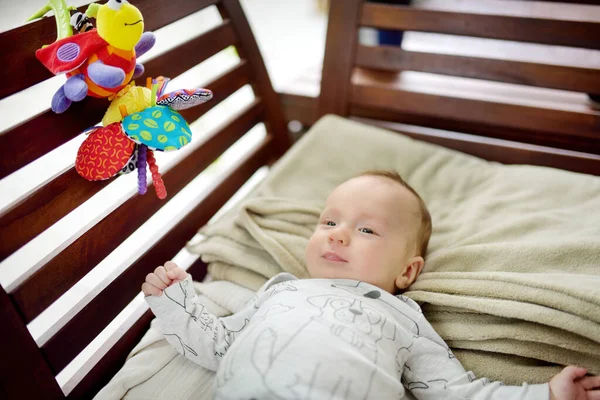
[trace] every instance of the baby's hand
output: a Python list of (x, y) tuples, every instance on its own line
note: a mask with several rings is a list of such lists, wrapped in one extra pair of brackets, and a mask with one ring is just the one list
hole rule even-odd
[(154, 272), (147, 275), (145, 281), (142, 285), (142, 291), (145, 296), (161, 296), (164, 289), (187, 278), (187, 273), (183, 269), (179, 267), (172, 261), (168, 261), (162, 266), (157, 267)]
[(550, 389), (550, 396), (551, 400), (600, 400), (600, 376), (595, 376), (585, 377), (587, 370), (583, 368), (572, 366), (568, 366), (552, 378), (549, 383)]

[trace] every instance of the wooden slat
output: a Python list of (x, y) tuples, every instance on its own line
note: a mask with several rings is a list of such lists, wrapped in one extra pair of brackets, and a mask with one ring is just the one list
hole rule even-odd
[(541, 130), (536, 131), (512, 128), (498, 125), (492, 125), (466, 120), (461, 120), (429, 115), (423, 115), (380, 108), (374, 108), (352, 105), (349, 112), (350, 116), (414, 125), (442, 130), (457, 132), (484, 137), (503, 139), (510, 141), (526, 143), (560, 149), (572, 150), (589, 154), (594, 147), (595, 140), (587, 138), (582, 138), (545, 132)]
[[(53, 76), (35, 57), (35, 51), (44, 45), (52, 43), (56, 38), (55, 17), (48, 17), (36, 22), (19, 27), (0, 35), (0, 47), (2, 51), (0, 58), (3, 67), (0, 71), (0, 99), (34, 85)], [(164, 0), (136, 0), (135, 4), (144, 16), (145, 31), (154, 31), (217, 2), (219, 0), (169, 0), (169, 7), (164, 7)], [(83, 12), (87, 9), (87, 5), (78, 9)]]
[(353, 86), (352, 103), (359, 106), (378, 108), (436, 118), (444, 118), (461, 121), (466, 121), (519, 129), (526, 129), (538, 132), (543, 131), (550, 135), (565, 135), (588, 140), (591, 147), (587, 151), (593, 153), (600, 153), (600, 141), (598, 141), (600, 121), (600, 114), (596, 112), (573, 112), (525, 106), (515, 104), (499, 103), (415, 92), (404, 90), (396, 90), (401, 88), (395, 84), (395, 74), (390, 73), (360, 70), (355, 76), (355, 82)]
[(60, 114), (56, 114), (52, 111), (48, 110), (17, 126), (6, 132), (0, 134), (0, 179), (10, 174), (74, 138), (84, 130), (98, 123), (102, 118), (108, 106), (107, 99), (87, 98), (86, 100), (72, 104), (67, 112)]
[(209, 101), (198, 106), (181, 111), (181, 113), (187, 121), (191, 122), (195, 121), (229, 96), (244, 86), (251, 83), (251, 74), (250, 67), (247, 61), (242, 59), (239, 63), (222, 74), (205, 86), (213, 92), (213, 98)]
[(169, 51), (169, 53), (158, 58), (147, 67), (142, 77), (138, 79), (141, 85), (145, 81), (145, 77), (156, 77), (161, 75), (165, 76), (174, 77), (179, 75), (231, 45), (235, 45), (236, 39), (231, 23), (228, 21), (223, 21), (223, 23), (216, 27), (199, 36), (179, 45), (175, 48)]
[(407, 125), (392, 122), (360, 118), (353, 118), (359, 122), (373, 125), (398, 132), (416, 139), (436, 144), (491, 161), (507, 164), (527, 164), (558, 168), (571, 171), (596, 175), (600, 175), (600, 156), (596, 155), (522, 143), (470, 135), (461, 133), (437, 130), (417, 126)]
[(3, 260), (91, 197), (109, 184), (112, 180), (93, 182), (88, 181), (80, 177), (73, 166), (70, 169), (43, 186), (13, 207), (4, 211), (0, 217), (0, 241), (3, 245), (0, 249), (0, 261)]
[(0, 377), (0, 399), (63, 399), (64, 396), (50, 369), (24, 323), (19, 316), (4, 289), (0, 285), (0, 323), (3, 327), (0, 331), (0, 339), (4, 345), (1, 358), (2, 366)]
[[(11, 293), (13, 300), (18, 306), (25, 320), (29, 322), (84, 276), (158, 210), (164, 203), (152, 193), (153, 188), (149, 187), (149, 193), (143, 196), (136, 194), (61, 252)], [(262, 120), (264, 104), (259, 97), (242, 110), (220, 130), (204, 140), (201, 146), (163, 176), (169, 196), (174, 196), (189, 182), (252, 127)]]
[(547, 19), (465, 13), (427, 10), (401, 6), (393, 6), (374, 4), (365, 4), (360, 22), (361, 26), (408, 31), (421, 31), (516, 41), (596, 49), (600, 49), (600, 23), (581, 21), (555, 20)]
[(360, 45), (358, 49), (356, 60), (356, 66), (389, 71), (409, 70), (456, 76), (551, 88), (575, 91), (586, 93), (600, 93), (600, 69), (581, 68), (534, 63), (461, 56), (405, 51), (398, 47), (386, 46), (373, 47)]
[(284, 112), (287, 121), (297, 120), (306, 126), (311, 126), (318, 120), (318, 98), (307, 96), (289, 94), (285, 93), (281, 93), (279, 96)]
[(139, 342), (146, 333), (154, 316), (149, 309), (137, 321), (98, 362), (74, 389), (68, 395), (66, 398), (72, 400), (88, 400), (93, 398), (112, 378), (124, 364), (129, 353)]
[(346, 1), (332, 1), (330, 7), (326, 42), (320, 93), (318, 117), (331, 113), (345, 116), (347, 115), (351, 89), (350, 84), (351, 71), (354, 63), (357, 40), (356, 24), (360, 18), (360, 8), (361, 0), (350, 0)]
[[(3, 245), (0, 249), (0, 262), (19, 248), (69, 213), (107, 185), (112, 181), (90, 182), (80, 177), (72, 166), (70, 169), (28, 196), (17, 205), (3, 211), (0, 215), (0, 241)], [(249, 69), (247, 61), (243, 60), (239, 64), (226, 71), (207, 85), (214, 93), (214, 97), (208, 102), (182, 112), (187, 121), (193, 122), (236, 91), (249, 82)]]
[[(87, 344), (93, 340), (138, 293), (146, 275), (159, 265), (174, 257), (196, 233), (252, 175), (257, 169), (266, 164), (272, 137), (268, 135), (261, 145), (254, 151), (240, 160), (228, 175), (172, 229), (153, 246), (143, 253), (141, 257), (97, 296), (41, 348), (55, 372), (62, 370)], [(193, 276), (197, 280), (201, 280), (202, 276)]]
[[(109, 104), (107, 99), (88, 98), (83, 101), (74, 103), (67, 112), (59, 115), (49, 110), (34, 118), (0, 135), (0, 179), (33, 161), (78, 135), (81, 131), (99, 122), (102, 118)], [(205, 60), (214, 54), (230, 45), (234, 44), (234, 34), (230, 23), (227, 21), (213, 29), (174, 48), (145, 64), (146, 72), (137, 82), (143, 82), (146, 76), (155, 77), (159, 75), (175, 77)]]
[(253, 89), (256, 95), (264, 100), (266, 117), (265, 124), (267, 131), (273, 134), (273, 148), (276, 159), (283, 154), (291, 145), (291, 140), (289, 136), (285, 119), (279, 102), (278, 97), (273, 88), (259, 49), (249, 24), (238, 0), (222, 0), (218, 7), (220, 13), (223, 19), (230, 19), (232, 23), (239, 41), (238, 52), (241, 58), (247, 59), (251, 67), (253, 78)]

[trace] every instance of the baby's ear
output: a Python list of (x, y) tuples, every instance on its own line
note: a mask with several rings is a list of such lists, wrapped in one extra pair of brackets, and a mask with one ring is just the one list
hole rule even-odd
[(397, 276), (395, 283), (397, 288), (402, 290), (407, 288), (415, 281), (422, 270), (424, 265), (424, 261), (423, 257), (419, 256), (415, 256), (409, 260), (401, 275)]

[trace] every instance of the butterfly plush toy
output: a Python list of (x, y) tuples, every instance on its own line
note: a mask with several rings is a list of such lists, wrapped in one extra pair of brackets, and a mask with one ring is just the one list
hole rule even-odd
[(169, 79), (160, 77), (153, 81), (149, 81), (146, 87), (130, 85), (120, 91), (110, 105), (102, 121), (102, 125), (88, 130), (88, 136), (79, 148), (75, 165), (77, 172), (84, 178), (92, 181), (108, 179), (119, 174), (131, 172), (138, 169), (138, 189), (140, 194), (146, 193), (146, 164), (151, 172), (155, 190), (158, 198), (164, 199), (167, 194), (154, 155), (154, 151), (175, 151), (191, 142), (191, 129), (179, 111), (206, 102), (212, 98), (212, 92), (207, 89), (178, 90), (170, 93), (164, 93)]
[[(144, 70), (142, 65), (136, 63), (136, 58), (147, 52), (155, 44), (155, 35), (150, 32), (144, 32), (144, 21), (140, 11), (125, 0), (110, 0), (104, 5), (93, 3), (88, 7), (85, 16), (69, 14), (73, 7), (67, 7), (64, 0), (49, 0), (48, 4), (29, 19), (41, 18), (49, 9), (54, 11), (57, 23), (58, 37), (55, 42), (36, 51), (36, 57), (54, 74), (66, 74), (68, 80), (55, 94), (52, 100), (51, 107), (54, 112), (59, 113), (66, 111), (73, 102), (81, 101), (87, 96), (104, 98), (113, 96), (121, 90), (134, 78), (143, 74)], [(85, 24), (86, 28), (79, 33), (73, 34), (71, 22), (81, 26), (83, 21), (89, 21), (89, 17), (95, 18), (97, 29), (90, 29), (89, 23)]]

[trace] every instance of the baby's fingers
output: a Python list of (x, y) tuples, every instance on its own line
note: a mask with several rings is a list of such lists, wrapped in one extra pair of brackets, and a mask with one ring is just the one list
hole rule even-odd
[(149, 273), (146, 277), (145, 281), (155, 287), (161, 290), (162, 290), (169, 286), (169, 285), (164, 282), (158, 275), (154, 273)]
[[(154, 270), (154, 274), (164, 283), (166, 288), (172, 284), (172, 280), (168, 277), (167, 272), (167, 271), (164, 266), (159, 266)], [(158, 287), (162, 289), (161, 285), (156, 287)]]
[(181, 268), (177, 267), (176, 268), (168, 270), (167, 273), (168, 278), (172, 279), (175, 282), (181, 281), (185, 279), (187, 276), (187, 272)]
[(177, 264), (175, 262), (171, 261), (167, 261), (166, 263), (165, 261), (164, 268), (165, 268), (167, 272), (173, 269), (179, 268)]
[(584, 389), (587, 390), (598, 389), (598, 396), (600, 396), (600, 376), (588, 376), (590, 377), (585, 377), (580, 380), (580, 382)]
[(163, 291), (159, 289), (147, 282), (142, 283), (142, 292), (143, 292), (145, 296), (161, 296)]
[(594, 390), (592, 391), (586, 391), (587, 400), (600, 400), (600, 390)]

